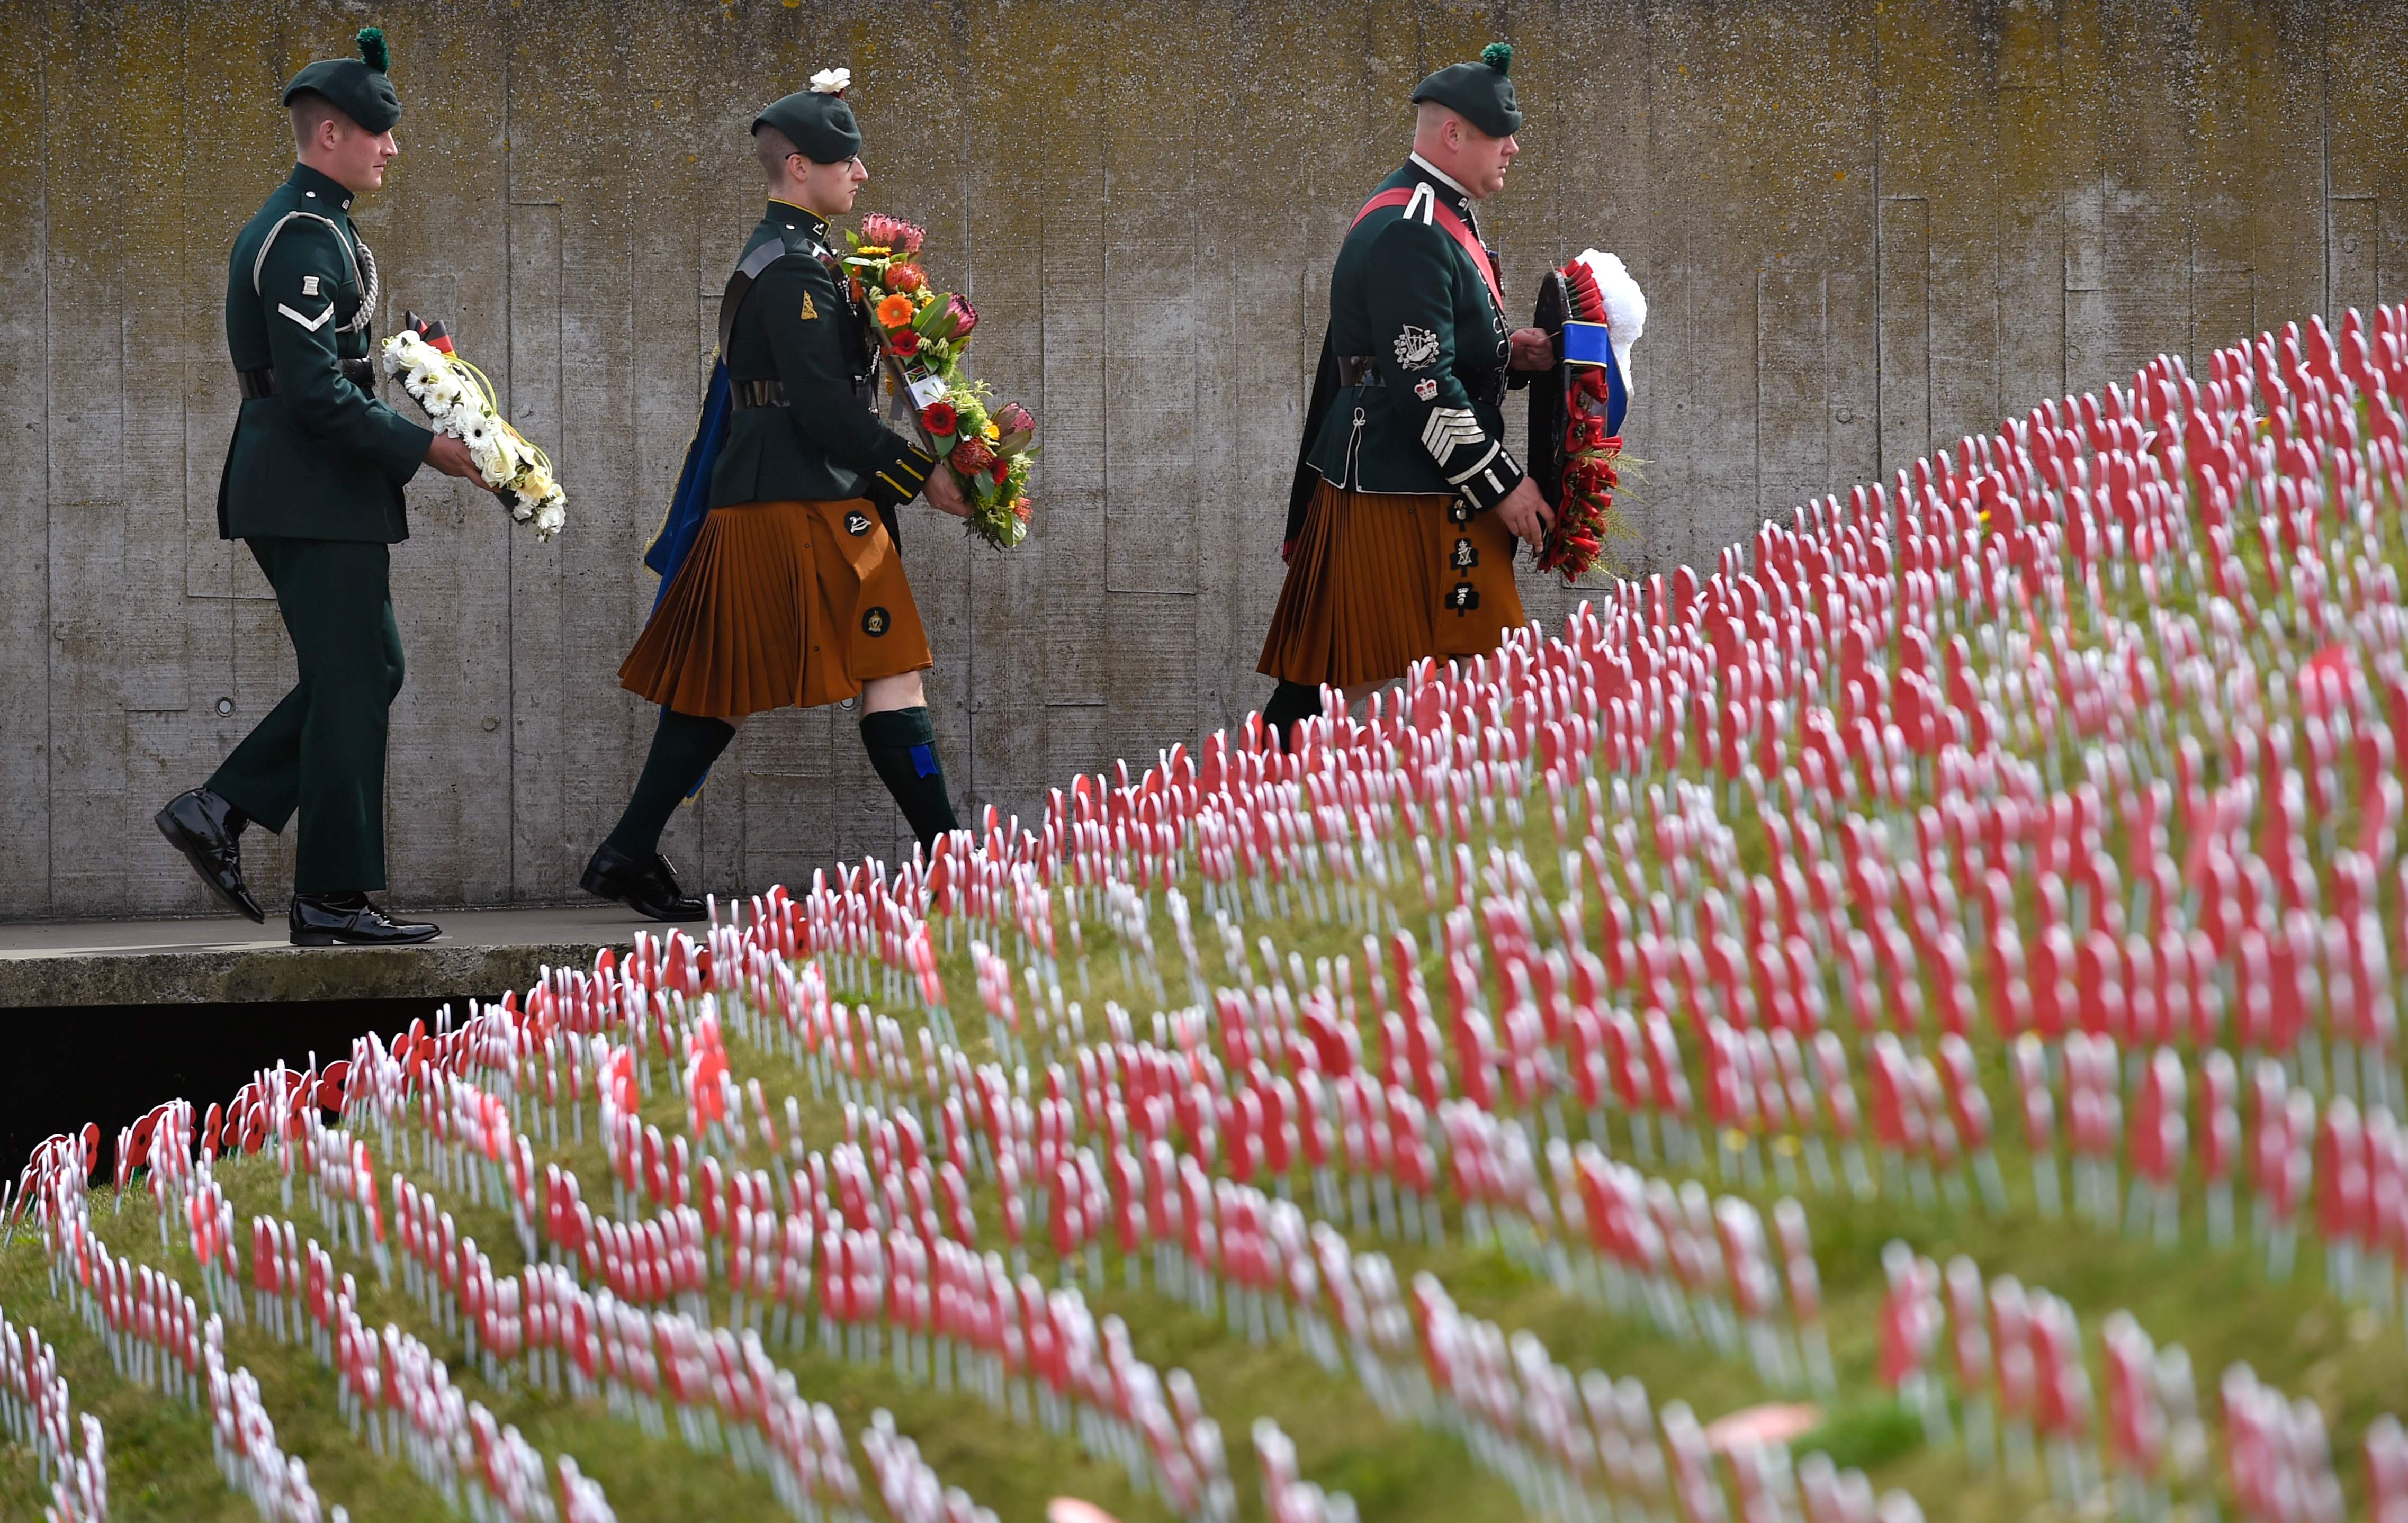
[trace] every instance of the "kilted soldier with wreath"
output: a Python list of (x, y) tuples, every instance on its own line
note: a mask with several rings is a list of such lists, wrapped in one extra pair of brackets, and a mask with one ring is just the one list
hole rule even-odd
[(719, 370), (676, 503), (649, 560), (665, 578), (652, 618), (620, 669), (621, 685), (663, 706), (658, 727), (629, 804), (585, 869), (581, 887), (663, 921), (703, 918), (704, 903), (682, 890), (657, 847), (665, 825), (753, 712), (861, 699), (861, 736), (871, 762), (924, 848), (955, 824), (921, 678), (933, 658), (896, 548), (896, 508), (924, 492), (932, 507), (961, 518), (969, 509), (957, 484), (927, 450), (881, 421), (868, 323), (831, 240), (829, 219), (848, 213), (867, 175), (856, 120), (842, 95), (850, 71), (832, 70), (763, 109), (752, 128), (770, 198), (722, 299)]
[(1474, 204), (1500, 190), (1520, 147), (1509, 45), (1490, 44), (1479, 62), (1454, 64), (1425, 78), (1411, 96), (1418, 111), (1412, 156), (1366, 202), (1341, 246), (1331, 279), (1329, 324), (1308, 411), (1283, 549), (1288, 568), (1258, 668), (1280, 681), (1263, 715), (1283, 741), (1297, 720), (1321, 712), (1324, 685), (1342, 690), (1350, 705), (1426, 657), (1464, 658), (1492, 650), (1525, 617), (1512, 571), (1515, 540), (1539, 548), (1552, 521), (1547, 502), (1503, 444), (1502, 393), (1555, 363), (1549, 335), (1537, 328), (1508, 331), (1495, 258), (1480, 237)]

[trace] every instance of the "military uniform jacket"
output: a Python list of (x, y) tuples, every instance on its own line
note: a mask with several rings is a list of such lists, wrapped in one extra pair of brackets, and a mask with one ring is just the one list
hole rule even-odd
[[(876, 372), (867, 324), (838, 260), (828, 248), (826, 221), (796, 206), (774, 201), (748, 241), (740, 269), (754, 272), (738, 306), (724, 354), (738, 405), (710, 477), (710, 507), (759, 501), (842, 501), (866, 497), (886, 513), (918, 494), (935, 458), (882, 423), (873, 412)], [(782, 386), (783, 404), (748, 405), (748, 394), (768, 385)]]
[(314, 168), (299, 164), (242, 230), (232, 251), (225, 306), (226, 336), (234, 367), (255, 380), (272, 377), (272, 394), (246, 394), (222, 477), (218, 513), (222, 538), (282, 537), (390, 544), (408, 537), (402, 488), (421, 465), (434, 435), (378, 399), (357, 377), (368, 378), (375, 282), (373, 256), (359, 243), (348, 215), (351, 192)]
[[(1438, 217), (1443, 205), (1478, 241), (1470, 198), (1417, 157), (1383, 180), (1372, 199), (1401, 191), (1400, 204), (1377, 206), (1359, 219), (1342, 243), (1331, 278), (1329, 323), (1304, 435), (1286, 538), (1296, 538), (1317, 477), (1347, 489), (1376, 492), (1453, 495), (1472, 513), (1490, 508), (1512, 491), (1526, 473), (1505, 448), (1501, 401), (1508, 379), (1509, 332), (1486, 275)], [(1369, 360), (1371, 384), (1359, 384), (1356, 372)]]

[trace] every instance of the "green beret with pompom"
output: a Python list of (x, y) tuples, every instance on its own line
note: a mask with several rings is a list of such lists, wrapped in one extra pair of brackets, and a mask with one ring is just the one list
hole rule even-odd
[(321, 95), (366, 132), (379, 135), (392, 129), (401, 114), (401, 106), (389, 76), (390, 55), (383, 31), (373, 26), (361, 29), (354, 38), (360, 56), (312, 63), (296, 74), (285, 89), (281, 101), (289, 108), (302, 94)]
[(1512, 56), (1512, 46), (1502, 42), (1488, 44), (1478, 61), (1455, 64), (1427, 76), (1415, 89), (1411, 98), (1413, 103), (1434, 102), (1455, 111), (1476, 129), (1491, 136), (1503, 137), (1518, 132), (1525, 119), (1517, 107), (1510, 71)]

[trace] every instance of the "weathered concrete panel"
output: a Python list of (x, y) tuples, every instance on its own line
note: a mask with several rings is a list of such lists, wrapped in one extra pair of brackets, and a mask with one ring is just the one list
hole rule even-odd
[[(852, 65), (874, 176), (861, 204), (924, 221), (935, 270), (981, 306), (977, 371), (1043, 421), (1037, 534), (1011, 555), (987, 553), (922, 508), (904, 517), (905, 549), (939, 662), (927, 682), (956, 793), (1029, 818), (1054, 782), (1240, 719), (1269, 688), (1253, 668), (1281, 576), (1275, 549), (1334, 249), (1362, 195), (1404, 152), (1411, 84), (1503, 30), (1530, 121), (1512, 186), (1482, 214), (1517, 306), (1544, 264), (1593, 245), (1621, 252), (1651, 296), (1627, 442), (1648, 482), (1628, 505), (1638, 570), (1698, 561), (1803, 498), (1880, 477), (2049, 393), (2097, 389), (2162, 349), (2190, 355), (2313, 311), (2398, 297), (2408, 261), (2408, 11), (2325, 0), (1901, 5), (1651, 0), (1187, 7), (1176, 49), (1148, 18), (1105, 0), (391, 0), (382, 9), (408, 108), (392, 185), (356, 208), (385, 271), (387, 326), (407, 307), (445, 314), (573, 493), (568, 533), (538, 547), (480, 492), (423, 479), (393, 563), (410, 676), (394, 715), (390, 861), (403, 904), (562, 899), (640, 765), (654, 715), (612, 680), (654, 591), (638, 562), (679, 470), (706, 374), (720, 281), (759, 204), (743, 131), (758, 105), (833, 62)], [(218, 325), (224, 248), (289, 159), (276, 90), (302, 62), (337, 50), (361, 17), (335, 0), (33, 0), (8, 9), (0, 76), (0, 917), (199, 912), (208, 901), (147, 825), (161, 796), (201, 776), (292, 682), (274, 602), (246, 553), (215, 539), (213, 498), (235, 404)], [(752, 722), (666, 842), (689, 878), (724, 890), (907, 845), (841, 709)], [(272, 894), (290, 880), (290, 843), (252, 836), (253, 874)], [(137, 207), (115, 192), (129, 125), (147, 144)], [(1558, 618), (1581, 594), (1526, 577), (1532, 616)]]

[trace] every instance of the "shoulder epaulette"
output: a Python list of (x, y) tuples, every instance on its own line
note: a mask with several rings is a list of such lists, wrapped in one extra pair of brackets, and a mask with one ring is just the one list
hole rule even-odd
[(789, 251), (781, 239), (772, 239), (764, 243), (745, 257), (738, 267), (738, 273), (748, 280), (755, 279), (772, 264), (787, 255)]

